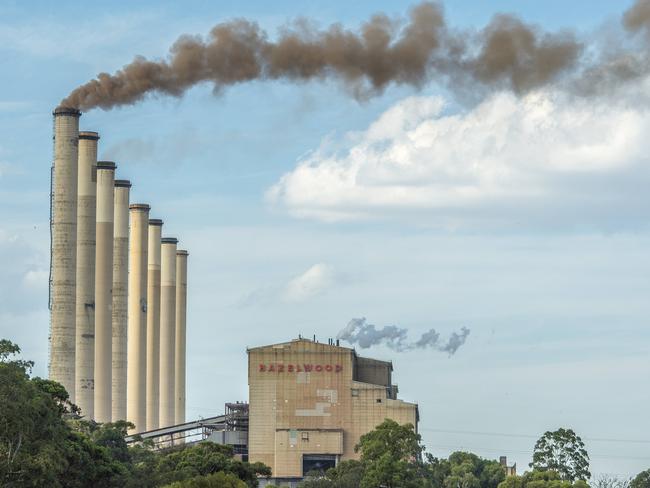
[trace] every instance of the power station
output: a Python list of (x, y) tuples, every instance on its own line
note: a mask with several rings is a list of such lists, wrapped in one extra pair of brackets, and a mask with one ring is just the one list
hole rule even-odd
[(187, 287), (187, 251), (177, 249), (178, 239), (161, 235), (162, 220), (149, 219), (150, 206), (146, 204), (130, 204), (131, 181), (116, 179), (117, 165), (111, 161), (97, 161), (99, 133), (79, 130), (80, 110), (59, 106), (54, 112), (54, 149), (51, 194), (50, 334), (49, 377), (65, 386), (72, 401), (79, 406), (83, 417), (100, 422), (131, 421), (138, 432), (185, 422), (185, 350)]
[(273, 477), (261, 483), (293, 486), (311, 470), (332, 467), (342, 460), (359, 458), (354, 448), (361, 436), (388, 418), (418, 428), (418, 405), (397, 399), (397, 386), (392, 383), (392, 363), (358, 356), (356, 351), (330, 339), (327, 344), (301, 338), (289, 342), (248, 349), (249, 403), (227, 403), (225, 415), (186, 422), (187, 251), (178, 249), (178, 238), (162, 236), (163, 220), (150, 218), (150, 204), (130, 203), (131, 181), (116, 179), (117, 165), (111, 161), (97, 161), (99, 133), (79, 130), (80, 111), (59, 106), (54, 112), (54, 151), (51, 200), (50, 349), (49, 378), (62, 383), (85, 418), (101, 422), (129, 421), (136, 425), (126, 442), (150, 439), (159, 449), (201, 440), (231, 445), (242, 459), (263, 463), (272, 468)]

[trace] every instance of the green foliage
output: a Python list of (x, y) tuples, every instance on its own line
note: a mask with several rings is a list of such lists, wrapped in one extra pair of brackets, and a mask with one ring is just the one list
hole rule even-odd
[[(505, 478), (504, 470), (497, 461), (483, 459), (473, 454), (464, 452), (455, 452), (447, 459), (439, 459), (427, 454), (424, 461), (420, 460), (423, 448), (420, 444), (420, 438), (409, 425), (401, 426), (392, 421), (387, 420), (371, 432), (362, 437), (358, 446), (361, 456), (361, 461), (344, 461), (324, 475), (319, 474), (309, 477), (298, 486), (302, 488), (356, 488), (360, 487), (441, 488), (496, 488)], [(520, 483), (505, 488), (523, 488)]]
[(605, 474), (601, 474), (594, 479), (592, 479), (590, 484), (592, 488), (630, 488), (632, 480), (631, 478), (620, 478), (616, 476)]
[(630, 484), (630, 488), (650, 488), (650, 468), (640, 473), (632, 480)]
[(354, 451), (361, 451), (361, 461), (365, 469), (360, 485), (361, 488), (374, 488), (378, 486), (382, 486), (387, 488), (398, 487), (408, 488), (412, 486), (417, 486), (417, 472), (416, 463), (421, 457), (423, 448), (420, 444), (421, 438), (415, 431), (411, 423), (401, 426), (393, 420), (387, 419), (372, 431), (362, 436)]
[(246, 488), (247, 484), (242, 481), (236, 476), (229, 473), (220, 472), (204, 476), (199, 476), (183, 481), (178, 481), (165, 486), (164, 488)]
[(329, 470), (324, 476), (319, 473), (313, 475), (307, 476), (305, 480), (299, 485), (302, 488), (358, 488), (361, 484), (364, 472), (364, 466), (360, 461), (352, 460), (347, 460), (339, 463), (336, 467)]
[(562, 480), (572, 481), (589, 479), (591, 475), (589, 471), (589, 457), (582, 440), (573, 430), (561, 428), (553, 432), (547, 431), (535, 444), (532, 463), (529, 465), (536, 471), (556, 471)]
[(496, 461), (483, 459), (474, 454), (460, 451), (451, 454), (448, 460), (448, 473), (444, 479), (442, 485), (446, 488), (495, 488), (505, 479), (505, 474), (501, 465)]
[(207, 442), (165, 452), (153, 454), (142, 448), (134, 452), (134, 462), (135, 468), (132, 482), (128, 486), (148, 488), (162, 486), (222, 472), (233, 475), (250, 487), (258, 486), (257, 476), (270, 476), (270, 468), (260, 463), (249, 464), (233, 458), (232, 447)]
[(110, 451), (95, 443), (85, 435), (72, 429), (65, 418), (76, 411), (76, 407), (69, 402), (68, 394), (62, 386), (54, 382), (38, 378), (30, 379), (28, 374), (32, 366), (32, 362), (11, 358), (20, 352), (19, 346), (3, 339), (0, 343), (0, 485), (8, 487), (38, 486), (59, 487), (84, 487), (89, 486), (104, 487), (119, 486), (128, 471), (122, 464), (113, 460)]
[(125, 422), (101, 424), (78, 419), (78, 408), (70, 402), (68, 393), (61, 385), (53, 381), (29, 377), (33, 362), (14, 358), (21, 351), (18, 346), (7, 340), (0, 340), (0, 484), (3, 488), (34, 487), (63, 488), (137, 488), (157, 487), (178, 481), (184, 487), (254, 487), (258, 485), (257, 476), (270, 476), (270, 469), (261, 463), (249, 464), (233, 459), (231, 448), (205, 443), (164, 453), (153, 452), (149, 443), (128, 447), (124, 439), (132, 424)]
[(590, 488), (584, 480), (578, 480), (573, 482), (568, 480), (562, 479), (559, 473), (550, 470), (540, 471), (533, 470), (525, 473), (521, 476), (509, 476), (502, 482), (498, 486), (498, 488)]

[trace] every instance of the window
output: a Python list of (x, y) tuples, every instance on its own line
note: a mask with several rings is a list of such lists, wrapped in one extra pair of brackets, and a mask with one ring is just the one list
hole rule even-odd
[(351, 392), (351, 396), (354, 397), (358, 397), (359, 395), (359, 390), (357, 389), (352, 389)]
[(382, 403), (382, 399), (381, 398), (377, 398), (376, 401), (378, 403)]
[(336, 456), (324, 454), (314, 455), (305, 454), (303, 457), (303, 476), (309, 473), (325, 473), (327, 470), (336, 466)]
[(301, 437), (302, 441), (309, 441), (309, 432), (301, 432)]

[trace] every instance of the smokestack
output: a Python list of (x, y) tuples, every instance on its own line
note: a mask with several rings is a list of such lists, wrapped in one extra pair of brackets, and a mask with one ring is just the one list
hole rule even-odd
[(49, 378), (62, 384), (69, 394), (71, 401), (75, 402), (75, 383), (76, 271), (77, 195), (78, 131), (80, 112), (76, 109), (65, 107), (58, 107), (53, 111), (54, 123), (54, 158), (52, 171), (50, 285), (50, 339)]
[(111, 379), (112, 367), (112, 294), (113, 260), (114, 202), (114, 178), (116, 166), (114, 162), (100, 161), (97, 165), (96, 247), (95, 274), (95, 390), (94, 420), (102, 423), (111, 422), (112, 403), (111, 398), (112, 383)]
[(174, 407), (175, 415), (175, 424), (185, 423), (186, 382), (186, 322), (187, 300), (187, 261), (189, 253), (185, 250), (178, 250), (176, 253), (176, 294), (175, 349), (175, 383), (174, 387), (175, 401)]
[(159, 377), (160, 347), (160, 291), (161, 269), (161, 233), (163, 221), (159, 219), (150, 219), (148, 230), (148, 252), (147, 321), (147, 336), (146, 340), (147, 348), (146, 365), (147, 363), (146, 400), (147, 405), (146, 412), (146, 429), (151, 430), (159, 427), (159, 387), (160, 381)]
[(131, 183), (127, 180), (116, 180), (114, 198), (114, 228), (113, 251), (112, 302), (112, 410), (111, 418), (113, 422), (126, 419), (127, 351), (127, 326), (128, 278), (129, 207), (129, 198)]
[(175, 398), (174, 388), (175, 384), (175, 350), (176, 316), (175, 306), (176, 302), (176, 264), (177, 238), (167, 237), (161, 240), (161, 266), (160, 327), (160, 427), (166, 427), (174, 424), (175, 420), (174, 406)]
[(143, 432), (146, 427), (146, 377), (147, 301), (148, 228), (150, 206), (146, 204), (133, 204), (129, 206), (130, 212), (129, 268), (128, 281), (128, 336), (127, 349), (128, 353), (127, 370), (127, 412), (126, 419), (135, 425), (134, 432)]
[(76, 279), (76, 342), (75, 365), (75, 403), (80, 407), (82, 415), (88, 419), (94, 418), (94, 360), (95, 330), (95, 272), (96, 216), (96, 178), (97, 148), (99, 136), (96, 132), (79, 132), (78, 161), (77, 232)]

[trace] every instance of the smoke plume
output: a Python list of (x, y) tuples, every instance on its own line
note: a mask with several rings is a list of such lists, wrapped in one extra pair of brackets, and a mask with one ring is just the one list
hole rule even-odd
[[(113, 74), (101, 73), (94, 79), (74, 90), (61, 104), (87, 110), (97, 107), (105, 109), (138, 102), (149, 94), (180, 96), (192, 86), (205, 82), (211, 83), (216, 93), (227, 87), (245, 81), (284, 79), (298, 81), (333, 78), (341, 81), (354, 96), (361, 98), (380, 93), (389, 84), (406, 84), (418, 87), (432, 81), (449, 86), (454, 90), (479, 91), (507, 88), (519, 93), (556, 81), (562, 73), (577, 69), (584, 46), (572, 32), (545, 33), (511, 15), (499, 14), (481, 31), (461, 31), (452, 29), (446, 23), (439, 3), (425, 2), (412, 8), (407, 22), (378, 13), (353, 32), (337, 23), (322, 31), (306, 20), (297, 21), (282, 29), (274, 42), (255, 22), (240, 19), (216, 25), (207, 37), (183, 35), (172, 45), (166, 59), (150, 60), (140, 56)], [(633, 32), (649, 26), (648, 0), (640, 0), (625, 16), (624, 24)]]
[(415, 342), (409, 342), (407, 329), (391, 325), (378, 329), (375, 325), (367, 323), (365, 318), (353, 318), (344, 329), (338, 333), (337, 338), (359, 346), (360, 348), (365, 349), (375, 345), (383, 344), (395, 351), (402, 352), (417, 349), (431, 349), (447, 353), (451, 356), (464, 344), (471, 331), (463, 326), (460, 331), (452, 333), (448, 340), (441, 342), (439, 333), (433, 328), (426, 332)]

